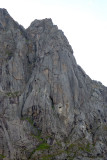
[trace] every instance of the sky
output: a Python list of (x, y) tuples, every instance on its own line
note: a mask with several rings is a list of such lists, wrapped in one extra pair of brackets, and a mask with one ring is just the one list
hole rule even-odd
[(63, 30), (64, 33), (73, 49), (75, 58), (77, 62), (84, 70), (90, 77), (91, 79), (99, 81), (105, 85), (106, 87), (107, 85), (107, 77), (106, 73), (107, 67), (107, 16), (107, 0), (17, 0), (19, 1), (11, 0), (1, 0), (0, 4), (0, 8), (6, 8), (11, 16), (20, 24), (27, 28), (33, 20), (38, 19), (51, 18), (54, 24), (58, 26), (59, 29)]

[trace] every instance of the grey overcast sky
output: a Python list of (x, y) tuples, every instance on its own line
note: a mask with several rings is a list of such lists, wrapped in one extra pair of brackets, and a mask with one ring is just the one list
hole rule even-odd
[(11, 0), (2, 0), (0, 3), (0, 8), (6, 8), (12, 17), (22, 25), (26, 28), (27, 28), (34, 19), (37, 19), (52, 18), (54, 24), (56, 24), (64, 33), (68, 39), (74, 51), (74, 55), (78, 63), (92, 79), (99, 81), (100, 81), (105, 85), (107, 86), (107, 77), (106, 73), (107, 65), (107, 14), (107, 0), (53, 0), (55, 1), (49, 0), (17, 0), (19, 1)]

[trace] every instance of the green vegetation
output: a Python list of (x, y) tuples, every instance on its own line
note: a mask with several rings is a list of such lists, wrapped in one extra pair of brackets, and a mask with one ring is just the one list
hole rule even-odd
[(43, 140), (40, 135), (37, 136), (33, 134), (31, 134), (32, 137), (39, 140), (39, 141), (43, 141)]
[(45, 156), (47, 157), (42, 157), (41, 160), (51, 160), (49, 156)]
[(32, 156), (36, 151), (36, 149), (34, 149), (31, 153), (29, 157), (29, 160), (30, 160)]
[(50, 159), (54, 156), (52, 155), (45, 155), (43, 156), (42, 156), (41, 160), (52, 160)]
[(10, 92), (4, 93), (9, 97), (16, 97), (20, 96), (20, 92), (18, 91), (14, 92)]
[[(28, 117), (26, 118), (22, 118), (22, 120), (26, 120), (30, 125), (34, 127), (35, 130), (37, 135), (33, 134), (30, 135), (37, 140), (38, 140), (39, 144), (40, 145), (36, 146), (35, 147), (31, 153), (30, 154), (29, 159), (32, 159), (34, 154), (36, 155), (35, 153), (39, 151), (41, 151), (41, 155), (39, 155), (40, 160), (50, 160), (56, 156), (61, 155), (63, 153), (67, 154), (68, 155), (68, 159), (71, 160), (72, 160), (79, 155), (81, 155), (84, 151), (85, 153), (89, 153), (91, 154), (94, 148), (94, 146), (95, 145), (91, 144), (83, 139), (79, 139), (79, 140), (71, 144), (70, 144), (68, 140), (66, 141), (65, 142), (66, 146), (69, 146), (65, 149), (62, 149), (62, 145), (60, 141), (56, 140), (56, 144), (51, 146), (52, 145), (47, 144), (47, 142), (46, 142), (48, 138), (52, 138), (52, 135), (47, 135), (42, 137), (41, 132), (42, 131), (39, 131), (37, 127), (34, 126), (34, 122), (33, 122), (32, 118)], [(53, 153), (49, 154), (48, 152), (46, 155), (46, 150), (50, 151), (50, 149), (53, 150)], [(38, 159), (38, 154), (37, 157), (34, 157)]]
[(51, 106), (53, 110), (55, 109), (54, 105)]
[(32, 119), (28, 117), (24, 119), (27, 120), (34, 128), (34, 124)]
[(71, 145), (67, 148), (70, 149), (71, 149), (75, 147), (75, 144), (69, 144)]
[(49, 149), (50, 148), (50, 144), (49, 146), (46, 142), (43, 142), (43, 143), (39, 145), (36, 149), (37, 150), (42, 150)]
[[(29, 158), (30, 160), (32, 158), (33, 154), (37, 151), (46, 150), (50, 148), (50, 144), (49, 146), (46, 142), (44, 142), (40, 144), (34, 149), (33, 150), (30, 155)], [(47, 158), (47, 160), (48, 160), (48, 159)]]
[(60, 143), (57, 139), (56, 141), (56, 144), (61, 147), (62, 147), (61, 141)]
[(92, 148), (90, 143), (85, 144), (83, 143), (72, 143), (74, 144), (70, 144), (69, 148), (68, 146), (68, 152), (70, 150), (74, 151), (73, 150), (76, 152), (82, 151), (90, 153), (92, 150), (93, 145)]
[[(91, 154), (93, 149), (94, 149), (92, 144), (91, 144), (88, 142), (83, 143), (79, 141), (80, 142), (75, 142), (71, 144), (66, 148), (68, 149), (62, 149), (61, 143), (57, 141), (56, 140), (56, 145), (57, 143), (58, 147), (56, 147), (53, 149), (54, 145), (52, 146), (51, 146), (48, 144), (43, 140), (42, 142), (44, 143), (40, 143), (31, 153), (30, 158), (32, 158), (32, 155), (37, 151), (42, 151), (40, 157), (39, 156), (40, 160), (50, 160), (55, 157), (62, 154), (63, 153), (67, 154), (69, 156), (67, 156), (69, 160), (72, 160), (79, 155), (80, 155), (84, 152), (87, 153), (87, 152)], [(45, 151), (49, 149), (50, 149), (54, 151), (50, 154), (44, 154), (46, 153)], [(90, 157), (93, 157), (93, 155), (90, 155)]]
[(7, 156), (5, 156), (1, 154), (0, 153), (0, 158), (5, 158)]
[(41, 131), (37, 129), (34, 125), (34, 123), (32, 119), (28, 117), (22, 117), (21, 120), (25, 120), (34, 128), (36, 133), (37, 133), (37, 135), (33, 134), (31, 134), (32, 137), (38, 139), (40, 141), (44, 140), (41, 138)]
[(91, 152), (91, 148), (89, 142), (85, 147), (85, 151), (87, 152)]
[(39, 159), (44, 160), (51, 160), (51, 158), (55, 158), (54, 157), (59, 155), (65, 152), (65, 150), (57, 150), (52, 153), (53, 154), (44, 155)]

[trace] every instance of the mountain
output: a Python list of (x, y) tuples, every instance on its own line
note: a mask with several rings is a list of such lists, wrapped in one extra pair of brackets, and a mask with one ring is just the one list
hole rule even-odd
[(99, 82), (91, 80), (89, 76), (85, 72), (77, 63), (73, 54), (73, 50), (64, 34), (57, 26), (53, 24), (51, 19), (34, 20), (29, 27), (25, 29), (15, 21), (12, 18), (5, 9), (0, 9), (0, 159), (3, 160), (107, 160), (107, 88)]

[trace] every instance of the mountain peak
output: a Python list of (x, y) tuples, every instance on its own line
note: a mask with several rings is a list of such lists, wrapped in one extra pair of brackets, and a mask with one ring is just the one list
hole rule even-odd
[(4, 8), (0, 8), (0, 13), (5, 14), (3, 15), (8, 14), (8, 11)]
[(51, 18), (44, 18), (46, 19), (38, 20), (37, 19), (32, 22), (31, 25), (32, 26), (36, 26), (37, 27), (43, 25), (43, 24), (46, 25), (52, 26), (53, 24), (53, 23)]
[(51, 19), (34, 20), (26, 30), (11, 18), (5, 9), (0, 9), (0, 158), (4, 160), (28, 160), (26, 159), (33, 160), (43, 160), (44, 159), (49, 160), (68, 160), (72, 159), (79, 160), (77, 159), (87, 160), (91, 159), (98, 160), (105, 160), (107, 157), (107, 88), (100, 83), (92, 80), (90, 78), (81, 67), (77, 65), (71, 46), (69, 44), (67, 39), (64, 34), (57, 26), (53, 24)]

